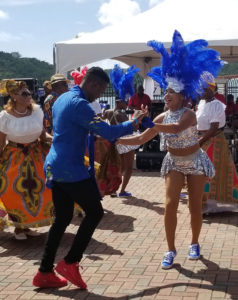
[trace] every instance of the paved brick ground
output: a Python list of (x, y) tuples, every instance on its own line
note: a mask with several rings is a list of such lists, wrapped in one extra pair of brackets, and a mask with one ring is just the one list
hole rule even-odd
[[(103, 300), (116, 299), (120, 300), (133, 299), (193, 300), (226, 299), (238, 299), (238, 213), (230, 213), (208, 216), (204, 218), (200, 241), (203, 255), (199, 261), (188, 261), (187, 256), (187, 250), (190, 243), (191, 234), (189, 223), (189, 215), (186, 200), (180, 201), (176, 242), (178, 253), (174, 267), (166, 271), (161, 269), (160, 264), (163, 253), (167, 250), (163, 225), (164, 203), (164, 183), (157, 173), (150, 173), (135, 171), (127, 189), (132, 192), (134, 197), (127, 199), (105, 197), (103, 204), (106, 212), (104, 218), (95, 233), (82, 262), (84, 268), (83, 275), (88, 284), (88, 291), (81, 291), (70, 284), (65, 288), (40, 290), (32, 287), (32, 278), (38, 267), (48, 228), (41, 228), (42, 236), (31, 238), (24, 242), (16, 241), (13, 237), (11, 228), (1, 234), (0, 245), (0, 299), (50, 299), (72, 299)], [(67, 251), (80, 220), (77, 216), (73, 221), (64, 236), (56, 261), (60, 260)]]

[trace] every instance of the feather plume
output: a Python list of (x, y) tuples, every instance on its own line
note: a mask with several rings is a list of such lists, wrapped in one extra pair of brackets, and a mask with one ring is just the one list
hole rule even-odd
[(78, 71), (79, 70), (75, 70), (71, 72), (71, 76), (73, 77), (75, 85), (80, 85), (83, 79), (83, 78), (86, 74), (88, 70), (89, 69), (85, 66), (82, 70)]
[(113, 66), (115, 67), (110, 71), (109, 75), (114, 91), (117, 97), (118, 95), (119, 97), (119, 83), (121, 79), (124, 74), (123, 68), (122, 70), (118, 64), (117, 64)]
[(207, 86), (206, 80), (201, 76), (204, 71), (211, 73), (213, 77), (216, 77), (221, 69), (225, 62), (220, 59), (219, 53), (215, 50), (208, 47), (208, 42), (202, 39), (196, 40), (185, 45), (185, 44), (181, 35), (176, 29), (173, 36), (172, 44), (170, 48), (170, 55), (162, 43), (153, 40), (148, 42), (147, 45), (151, 47), (162, 56), (161, 61), (161, 66), (153, 67), (147, 75), (159, 83), (162, 88), (166, 89), (168, 83), (166, 79), (170, 78), (174, 78), (183, 85), (183, 90), (181, 92), (186, 98), (190, 98), (194, 100), (202, 95), (205, 87)]
[(126, 73), (118, 66), (120, 65), (115, 65), (113, 69), (110, 71), (109, 76), (111, 80), (115, 94), (120, 97), (121, 100), (125, 101), (127, 97), (133, 96), (135, 92), (134, 89), (133, 82), (135, 74), (140, 71), (140, 69), (135, 67), (135, 65), (134, 65), (129, 68), (128, 69)]

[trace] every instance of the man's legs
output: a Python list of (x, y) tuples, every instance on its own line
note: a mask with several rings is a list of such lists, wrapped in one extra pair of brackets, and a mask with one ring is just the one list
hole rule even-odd
[(43, 256), (39, 270), (33, 279), (33, 285), (42, 288), (61, 287), (67, 285), (67, 280), (63, 278), (58, 277), (55, 273), (53, 269), (54, 265), (54, 261), (59, 244), (62, 237), (66, 228), (69, 224), (72, 218), (73, 214), (74, 207), (74, 203), (66, 193), (58, 187), (55, 183), (52, 189), (52, 195), (54, 204), (55, 212), (55, 219), (53, 224), (50, 229)]
[(97, 226), (102, 218), (104, 213), (100, 199), (101, 197), (96, 186), (96, 184), (92, 179), (88, 179), (77, 183), (68, 183), (64, 185), (65, 191), (66, 189), (71, 198), (74, 202), (78, 203), (85, 213), (85, 216), (76, 234), (71, 248), (65, 258), (66, 263), (74, 263), (80, 261), (87, 246)]
[[(100, 221), (103, 215), (103, 209), (100, 201), (101, 197), (97, 188), (96, 183), (91, 178), (79, 182), (67, 183), (62, 183), (54, 182), (52, 191), (56, 214), (55, 222), (53, 224), (50, 230), (43, 257), (39, 271), (41, 280), (40, 285), (37, 277), (37, 285), (34, 282), (39, 272), (38, 272), (33, 281), (34, 285), (41, 287), (49, 287), (49, 283), (44, 278), (42, 274), (46, 274), (52, 271), (55, 257), (60, 241), (67, 226), (72, 219), (74, 207), (74, 202), (78, 203), (83, 209), (85, 213), (85, 216), (78, 230), (71, 248), (63, 261), (57, 264), (56, 271), (79, 287), (84, 289), (87, 287), (82, 279), (78, 269), (78, 263), (81, 259), (84, 251), (88, 244), (96, 227)], [(66, 283), (57, 282), (58, 286), (62, 286)]]
[(82, 258), (84, 252), (98, 224), (103, 216), (103, 209), (100, 201), (101, 197), (97, 188), (96, 183), (91, 178), (89, 179), (75, 183), (62, 183), (60, 184), (64, 191), (65, 191), (69, 194), (70, 198), (81, 206), (85, 213), (85, 216), (76, 234), (72, 245), (68, 253), (64, 259), (58, 263), (56, 267), (56, 271), (75, 285), (82, 289), (86, 289), (87, 287), (86, 283), (83, 280), (79, 271), (79, 262)]
[(60, 188), (60, 184), (54, 182), (52, 190), (52, 196), (54, 204), (55, 212), (55, 219), (49, 231), (49, 232), (43, 256), (39, 270), (42, 272), (49, 272), (53, 269), (54, 261), (59, 244), (67, 226), (69, 225), (73, 216), (74, 204), (73, 200), (70, 197), (65, 191)]

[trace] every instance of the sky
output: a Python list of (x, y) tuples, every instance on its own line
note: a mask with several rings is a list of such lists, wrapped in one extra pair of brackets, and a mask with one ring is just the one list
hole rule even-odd
[[(33, 57), (46, 62), (53, 63), (53, 47), (54, 43), (71, 39), (83, 32), (92, 32), (113, 24), (123, 22), (123, 20), (141, 13), (151, 8), (164, 0), (0, 0), (0, 51), (9, 52), (19, 52), (22, 57)], [(104, 67), (109, 66), (105, 63)]]

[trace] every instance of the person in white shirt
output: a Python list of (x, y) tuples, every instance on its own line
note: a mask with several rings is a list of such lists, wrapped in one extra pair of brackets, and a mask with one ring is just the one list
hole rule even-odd
[(225, 108), (227, 106), (215, 98), (215, 80), (214, 82), (210, 82), (202, 98), (199, 103), (196, 114), (197, 120), (197, 126), (200, 136), (199, 144), (207, 153), (215, 168), (215, 177), (206, 182), (204, 197), (203, 213), (212, 213), (236, 209), (238, 206), (238, 178), (230, 150), (224, 133), (224, 128), (226, 123)]

